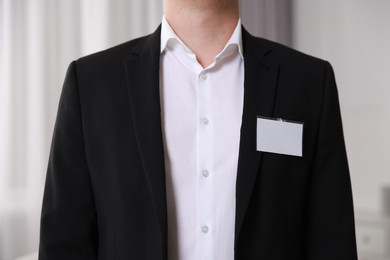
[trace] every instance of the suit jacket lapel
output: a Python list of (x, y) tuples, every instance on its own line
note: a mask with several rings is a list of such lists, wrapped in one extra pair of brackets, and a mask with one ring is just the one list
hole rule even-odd
[(266, 47), (266, 41), (253, 37), (243, 28), (242, 38), (243, 36), (243, 41), (245, 72), (244, 89), (244, 102), (241, 131), (237, 177), (236, 190), (236, 214), (235, 237), (235, 248), (237, 248), (237, 243), (239, 238), (240, 232), (250, 200), (255, 181), (258, 174), (262, 174), (259, 171), (263, 153), (256, 151), (256, 132), (257, 116), (265, 116), (272, 117), (276, 93), (277, 82), (279, 71), (279, 64), (271, 62), (268, 58), (272, 54), (272, 50)]
[(160, 45), (160, 26), (154, 33), (140, 40), (139, 44), (133, 49), (129, 57), (124, 61), (128, 85), (128, 90), (132, 117), (141, 158), (155, 210), (158, 223), (160, 228), (163, 247), (166, 255), (166, 240), (167, 234), (166, 215), (166, 198), (165, 175), (164, 157), (161, 124), (160, 106), (159, 83)]

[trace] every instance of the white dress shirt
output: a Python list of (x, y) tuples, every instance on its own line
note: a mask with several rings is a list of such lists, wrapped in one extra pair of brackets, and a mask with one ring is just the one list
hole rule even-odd
[(165, 160), (168, 216), (168, 260), (234, 260), (235, 192), (242, 114), (243, 106), (244, 63), (242, 54), (241, 23), (239, 19), (233, 34), (223, 50), (215, 58), (213, 63), (205, 69), (199, 64), (194, 53), (179, 39), (164, 17), (162, 22), (161, 35), (160, 84), (161, 110)]

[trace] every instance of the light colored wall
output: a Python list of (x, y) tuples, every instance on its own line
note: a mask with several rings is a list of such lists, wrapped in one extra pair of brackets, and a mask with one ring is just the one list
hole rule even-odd
[(265, 38), (282, 43), (287, 45), (291, 45), (291, 0), (240, 0), (240, 10), (242, 22), (248, 31), (253, 35)]
[(330, 61), (334, 67), (339, 90), (347, 149), (350, 166), (356, 210), (379, 212), (384, 210), (388, 211), (390, 206), (389, 191), (385, 201), (384, 190), (390, 188), (390, 0), (375, 0), (371, 1), (363, 0), (293, 0), (293, 46), (297, 49)]

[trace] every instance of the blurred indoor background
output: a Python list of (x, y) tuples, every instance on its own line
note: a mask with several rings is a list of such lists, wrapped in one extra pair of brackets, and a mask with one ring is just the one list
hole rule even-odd
[[(0, 260), (11, 260), (36, 251), (38, 246), (40, 209), (51, 138), (62, 84), (67, 66), (74, 59), (154, 31), (162, 18), (162, 0), (0, 0)], [(252, 34), (280, 42), (304, 52), (330, 61), (334, 68), (338, 85), (353, 188), (357, 229), (357, 238), (360, 260), (379, 260), (390, 259), (390, 65), (390, 0), (241, 0), (241, 13), (243, 23)]]

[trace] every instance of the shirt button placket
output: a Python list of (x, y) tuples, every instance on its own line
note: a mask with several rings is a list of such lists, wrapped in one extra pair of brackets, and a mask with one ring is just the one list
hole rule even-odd
[(213, 128), (211, 96), (212, 86), (210, 86), (210, 78), (207, 71), (202, 71), (198, 77), (198, 88), (199, 98), (198, 102), (199, 106), (198, 110), (199, 114), (199, 149), (198, 153), (199, 159), (199, 169), (200, 169), (198, 185), (198, 195), (199, 211), (198, 215), (199, 230), (200, 259), (210, 259), (212, 250), (211, 248), (212, 236), (211, 232), (213, 223), (212, 214), (212, 198), (213, 194), (212, 187), (212, 181), (209, 170), (212, 164), (212, 152), (213, 146), (212, 138)]

